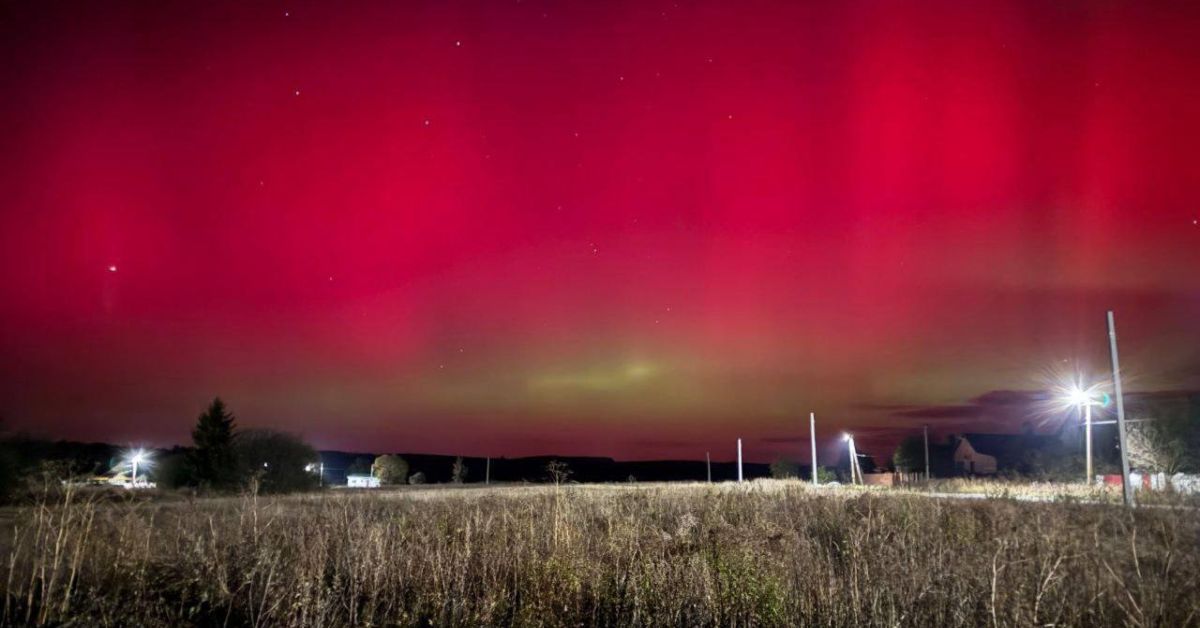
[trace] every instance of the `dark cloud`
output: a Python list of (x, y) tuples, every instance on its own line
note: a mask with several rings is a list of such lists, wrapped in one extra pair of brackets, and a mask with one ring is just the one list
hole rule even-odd
[(971, 400), (972, 403), (981, 406), (1023, 406), (1043, 402), (1048, 399), (1050, 395), (1046, 390), (994, 390), (985, 393)]
[(920, 406), (892, 412), (892, 416), (908, 418), (937, 419), (954, 419), (975, 418), (983, 415), (987, 409), (978, 405), (944, 405), (942, 406)]
[(909, 406), (891, 410), (891, 416), (903, 418), (915, 418), (931, 420), (953, 420), (991, 418), (1010, 418), (1015, 415), (1034, 414), (1038, 404), (1044, 404), (1049, 397), (1049, 392), (1041, 390), (992, 390), (970, 399), (966, 404), (935, 405), (927, 406)]
[(810, 436), (806, 434), (804, 435), (796, 436), (788, 435), (765, 437), (759, 440), (760, 442), (772, 444), (791, 444), (809, 441)]

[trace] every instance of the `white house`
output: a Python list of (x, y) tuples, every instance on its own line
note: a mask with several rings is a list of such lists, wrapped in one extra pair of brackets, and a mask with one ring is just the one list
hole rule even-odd
[(347, 486), (351, 488), (376, 488), (380, 487), (380, 480), (372, 475), (358, 474), (347, 475)]
[(953, 452), (953, 457), (955, 468), (968, 474), (987, 475), (994, 475), (997, 471), (997, 460), (995, 456), (985, 454), (976, 450), (966, 436), (959, 440)]

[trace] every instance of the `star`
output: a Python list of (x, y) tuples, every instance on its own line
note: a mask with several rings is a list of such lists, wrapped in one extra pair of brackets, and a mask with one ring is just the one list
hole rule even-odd
[(107, 268), (108, 272), (113, 273), (117, 272), (118, 269), (116, 265), (109, 265)]
[(462, 43), (461, 40), (457, 40), (453, 43), (457, 47), (461, 47)]
[(289, 17), (290, 16), (290, 12), (289, 11), (285, 11), (284, 14), (285, 17)]
[(423, 125), (427, 127), (428, 127), (431, 125), (431, 121), (429, 119), (425, 119), (423, 122)]
[(300, 91), (299, 89), (298, 89), (294, 91), (294, 95), (297, 96), (299, 96), (301, 92)]

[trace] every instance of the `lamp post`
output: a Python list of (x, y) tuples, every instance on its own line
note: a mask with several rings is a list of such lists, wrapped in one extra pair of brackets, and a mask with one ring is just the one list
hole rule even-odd
[(1067, 401), (1078, 408), (1083, 419), (1085, 430), (1085, 483), (1090, 486), (1094, 481), (1092, 422), (1092, 407), (1106, 404), (1101, 400), (1096, 400), (1091, 388), (1084, 389), (1079, 386), (1074, 386), (1068, 391)]
[(130, 488), (136, 487), (138, 480), (138, 475), (139, 467), (151, 466), (152, 461), (150, 455), (143, 449), (137, 449), (135, 450), (127, 451), (124, 456), (126, 461), (130, 464), (131, 472)]
[(131, 459), (132, 470), (131, 481), (132, 486), (137, 486), (137, 478), (138, 466), (142, 461), (144, 457), (144, 452), (140, 451), (135, 453)]
[(850, 461), (851, 484), (859, 484), (862, 480), (862, 473), (858, 463), (858, 457), (853, 436), (848, 432), (843, 434), (843, 440), (847, 442)]

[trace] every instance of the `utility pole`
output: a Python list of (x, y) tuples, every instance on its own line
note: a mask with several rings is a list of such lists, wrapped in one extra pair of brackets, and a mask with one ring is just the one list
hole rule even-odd
[(847, 443), (848, 449), (851, 480), (851, 485), (861, 483), (863, 479), (862, 472), (858, 462), (858, 456), (853, 437), (850, 433), (846, 433), (843, 438)]
[(490, 485), (490, 456), (486, 457), (485, 470), (485, 485)]
[(1110, 309), (1107, 313), (1107, 319), (1112, 365), (1112, 370), (1117, 411), (1117, 420), (1122, 472), (1122, 482), (1124, 502), (1127, 507), (1134, 507), (1134, 502), (1132, 488), (1130, 484), (1130, 476), (1122, 389), (1114, 317), (1113, 313)]
[(708, 483), (712, 483), (711, 463), (710, 452), (706, 451), (706, 461), (707, 479)]
[(1085, 418), (1085, 440), (1086, 462), (1086, 480), (1085, 484), (1089, 486), (1093, 484), (1094, 480), (1093, 459), (1092, 428), (1092, 404), (1090, 398), (1084, 406)]
[(811, 456), (811, 479), (814, 486), (818, 486), (817, 457), (817, 452), (815, 436), (815, 413), (810, 411), (810, 434)]
[(930, 466), (929, 451), (928, 428), (927, 424), (923, 426), (924, 446), (925, 476), (925, 480), (927, 483), (930, 479)]
[(737, 473), (738, 483), (743, 482), (742, 450), (742, 441), (739, 437), (737, 440)]

